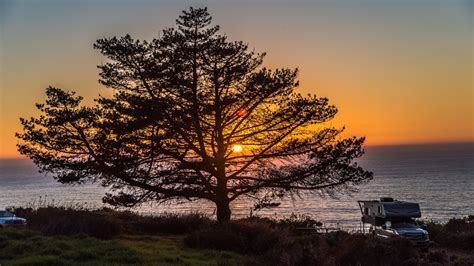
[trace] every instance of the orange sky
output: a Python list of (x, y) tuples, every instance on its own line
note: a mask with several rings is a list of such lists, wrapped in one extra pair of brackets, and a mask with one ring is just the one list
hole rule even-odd
[(332, 124), (346, 126), (348, 134), (367, 137), (367, 145), (474, 141), (473, 50), (473, 8), (468, 0), (439, 1), (435, 0), (393, 1), (386, 0), (280, 1), (112, 1), (108, 0), (88, 1), (7, 1), (0, 2), (0, 85), (0, 157), (17, 157), (15, 134), (21, 129), (18, 118), (37, 114), (33, 103), (44, 101), (44, 89), (49, 85), (76, 91), (90, 103), (98, 94), (106, 95), (109, 91), (97, 83), (98, 71), (96, 66), (105, 59), (91, 47), (96, 39), (129, 33), (136, 38), (150, 39), (162, 29), (171, 26), (180, 11), (191, 6), (208, 6), (214, 20), (231, 39), (246, 41), (258, 51), (268, 52), (265, 65), (271, 67), (300, 67), (300, 91), (326, 97), (341, 110)]

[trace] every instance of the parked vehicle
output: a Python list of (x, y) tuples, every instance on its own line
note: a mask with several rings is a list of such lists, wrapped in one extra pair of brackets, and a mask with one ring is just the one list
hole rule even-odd
[(374, 237), (384, 239), (396, 237), (402, 237), (411, 240), (414, 245), (427, 248), (430, 244), (429, 234), (425, 227), (418, 224), (415, 218), (421, 218), (421, 211), (418, 203), (407, 202), (395, 200), (391, 198), (381, 198), (380, 200), (362, 201), (358, 201), (362, 216), (362, 221), (365, 225), (367, 223), (371, 225), (369, 231)]
[(26, 226), (27, 222), (27, 220), (23, 218), (17, 217), (10, 211), (4, 209), (0, 209), (0, 228), (11, 227), (22, 227)]

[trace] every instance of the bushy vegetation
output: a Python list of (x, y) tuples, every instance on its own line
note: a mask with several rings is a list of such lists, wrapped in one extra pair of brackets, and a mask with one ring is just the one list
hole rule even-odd
[[(435, 225), (441, 230), (432, 232), (436, 247), (427, 251), (414, 247), (409, 240), (400, 238), (383, 241), (379, 239), (374, 239), (371, 235), (353, 234), (342, 231), (333, 232), (326, 234), (297, 234), (294, 228), (317, 224), (310, 218), (293, 216), (279, 220), (254, 217), (245, 219), (235, 220), (225, 226), (214, 226), (196, 231), (188, 235), (184, 240), (187, 245), (194, 248), (228, 250), (251, 255), (254, 259), (253, 263), (260, 265), (472, 265), (474, 257), (468, 253), (473, 247), (467, 245), (472, 227), (472, 217), (461, 219), (452, 219), (446, 224), (429, 224), (428, 231)], [(458, 244), (451, 245), (440, 237), (451, 237), (450, 241), (458, 241)], [(451, 252), (452, 247), (466, 248), (459, 254)]]
[[(213, 230), (218, 227), (216, 221), (201, 213), (190, 213), (186, 214), (166, 213), (156, 216), (144, 216), (128, 211), (118, 211), (107, 208), (98, 209), (96, 210), (88, 209), (82, 206), (64, 206), (44, 205), (46, 206), (34, 208), (15, 208), (15, 214), (28, 220), (28, 228), (34, 230), (39, 231), (46, 235), (73, 235), (82, 234), (103, 239), (110, 239), (122, 235), (149, 234), (186, 234), (200, 230)], [(292, 215), (278, 220), (256, 216), (243, 219), (235, 220), (230, 224), (224, 225), (228, 229), (247, 226), (248, 231), (257, 230), (257, 232), (261, 226), (275, 228), (275, 231), (288, 230), (293, 231), (298, 227), (305, 227), (322, 226), (321, 222), (315, 220), (308, 216), (302, 215), (298, 215)]]
[(451, 219), (445, 224), (438, 223), (434, 222), (428, 222), (426, 225), (428, 230), (430, 234), (431, 239), (438, 245), (443, 247), (452, 248), (469, 251), (474, 251), (474, 214), (464, 218), (455, 218)]
[(204, 215), (196, 213), (186, 214), (163, 214), (159, 216), (143, 216), (127, 211), (117, 211), (105, 208), (98, 210), (92, 210), (50, 206), (36, 209), (30, 208), (19, 208), (15, 210), (16, 214), (27, 219), (29, 228), (35, 230), (39, 231), (46, 235), (71, 235), (84, 234), (102, 239), (108, 239), (127, 234), (156, 234), (160, 233), (169, 234), (183, 234), (203, 228), (208, 227), (213, 221)]
[(205, 248), (237, 251), (243, 253), (261, 254), (276, 247), (278, 245), (284, 245), (287, 240), (291, 239), (292, 234), (289, 229), (278, 224), (268, 219), (263, 219), (251, 218), (238, 220), (223, 225), (217, 224), (213, 226), (193, 232), (186, 237), (185, 241), (190, 247), (199, 248)]
[(364, 235), (351, 234), (341, 231), (325, 234), (299, 235), (278, 223), (263, 219), (245, 219), (235, 221), (224, 226), (216, 226), (191, 233), (185, 239), (186, 244), (195, 248), (230, 250), (254, 256), (259, 265), (384, 265), (397, 265), (410, 263), (416, 255), (416, 249), (413, 249), (409, 241), (402, 239), (397, 239), (390, 242), (382, 242), (371, 239)]
[(460, 219), (451, 219), (448, 223), (444, 224), (430, 222), (426, 224), (435, 246), (428, 251), (423, 251), (412, 246), (408, 240), (399, 238), (383, 241), (364, 234), (353, 234), (341, 231), (324, 234), (311, 234), (298, 232), (297, 227), (312, 227), (322, 225), (310, 217), (293, 215), (279, 220), (256, 217), (234, 220), (228, 223), (220, 224), (206, 216), (194, 213), (185, 215), (173, 214), (165, 214), (153, 217), (109, 209), (91, 210), (79, 208), (57, 207), (50, 206), (33, 209), (24, 208), (16, 209), (16, 215), (29, 219), (28, 230), (5, 229), (0, 231), (0, 264), (49, 265), (66, 265), (74, 264), (84, 265), (121, 264), (146, 265), (329, 265), (472, 265), (474, 258), (469, 252), (473, 250), (473, 216)]

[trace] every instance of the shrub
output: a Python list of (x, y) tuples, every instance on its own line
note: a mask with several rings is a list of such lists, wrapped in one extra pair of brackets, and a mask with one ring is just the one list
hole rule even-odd
[(438, 245), (443, 247), (459, 249), (464, 250), (474, 250), (474, 217), (473, 215), (463, 218), (453, 218), (448, 221), (445, 225), (439, 223), (433, 222), (427, 222), (427, 229), (430, 234), (430, 238)]
[(256, 255), (254, 264), (265, 265), (394, 265), (416, 265), (416, 251), (407, 239), (395, 239), (387, 242), (371, 239), (366, 235), (352, 234), (340, 231), (324, 234), (307, 235), (303, 236), (292, 233), (288, 228), (284, 228), (277, 223), (260, 219), (247, 219), (235, 221), (224, 225), (218, 225), (191, 233), (184, 239), (187, 245), (194, 248), (229, 250)]
[(277, 245), (281, 245), (291, 240), (292, 236), (287, 229), (276, 227), (274, 223), (258, 219), (243, 219), (220, 225), (216, 225), (192, 233), (185, 238), (185, 241), (188, 246), (196, 248), (207, 248), (223, 250), (231, 250), (246, 253), (261, 254), (273, 248)]
[(29, 209), (17, 209), (16, 212), (19, 216), (25, 217), (28, 221), (28, 228), (40, 231), (44, 234), (49, 235), (62, 235), (85, 234), (99, 238), (110, 238), (116, 235), (120, 232), (120, 223), (117, 223), (111, 216), (103, 215), (98, 211), (76, 210), (70, 208), (56, 207), (46, 207), (35, 210)]
[(305, 236), (294, 236), (291, 241), (286, 244), (280, 245), (278, 244), (264, 254), (257, 258), (259, 265), (419, 265), (419, 259), (417, 255), (418, 251), (414, 249), (409, 241), (404, 239), (394, 239), (390, 241), (382, 241), (359, 234), (351, 234), (340, 231), (326, 234), (322, 234)]
[(212, 223), (210, 219), (203, 215), (195, 213), (191, 214), (164, 214), (160, 216), (143, 216), (127, 211), (117, 211), (106, 208), (95, 210), (78, 209), (62, 207), (43, 207), (38, 209), (16, 208), (16, 214), (28, 220), (28, 228), (40, 231), (44, 234), (49, 235), (71, 235), (82, 234), (108, 240), (121, 234), (155, 234), (159, 233), (180, 234), (186, 233), (206, 227)]
[(278, 219), (278, 224), (291, 227), (291, 228), (302, 227), (309, 227), (320, 226), (324, 225), (320, 222), (307, 215), (297, 215), (293, 213), (288, 217), (283, 218), (279, 220)]

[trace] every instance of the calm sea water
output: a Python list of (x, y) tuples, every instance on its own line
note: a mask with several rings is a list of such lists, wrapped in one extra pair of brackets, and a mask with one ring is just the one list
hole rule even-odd
[[(449, 218), (474, 214), (474, 143), (460, 144), (415, 145), (368, 147), (365, 155), (360, 160), (360, 164), (374, 173), (375, 177), (371, 182), (360, 187), (360, 191), (349, 195), (342, 195), (338, 199), (314, 197), (293, 200), (285, 199), (279, 207), (253, 212), (254, 215), (277, 217), (287, 217), (292, 214), (307, 215), (322, 221), (327, 225), (339, 224), (348, 228), (354, 228), (359, 224), (360, 216), (357, 200), (364, 199), (377, 199), (383, 196), (388, 196), (403, 200), (419, 202), (422, 210), (422, 217), (445, 222)], [(94, 208), (103, 206), (101, 199), (106, 189), (93, 184), (81, 185), (65, 185), (57, 183), (53, 178), (37, 172), (37, 168), (28, 160), (0, 160), (0, 208), (6, 206), (37, 206), (44, 203), (62, 205), (85, 205)], [(170, 203), (166, 205), (149, 205), (140, 207), (137, 211), (147, 214), (158, 214), (165, 211), (182, 212), (198, 211), (213, 214), (214, 206), (206, 201), (182, 204)], [(245, 200), (233, 202), (233, 217), (244, 217), (249, 215), (253, 203)]]

